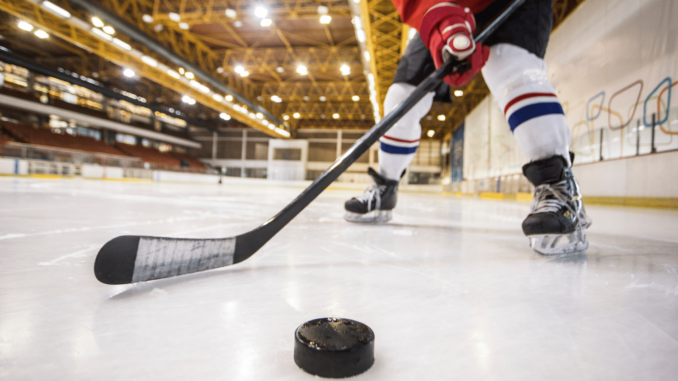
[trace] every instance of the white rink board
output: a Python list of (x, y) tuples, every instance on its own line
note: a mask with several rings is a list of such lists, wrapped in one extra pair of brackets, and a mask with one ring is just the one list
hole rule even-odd
[[(636, 152), (637, 124), (641, 120), (640, 139), (639, 154), (649, 153), (651, 148), (651, 127), (652, 113), (657, 113), (658, 124), (655, 130), (655, 145), (658, 152), (678, 149), (678, 89), (675, 85), (678, 79), (678, 8), (674, 0), (586, 0), (552, 33), (545, 58), (548, 68), (548, 74), (562, 103), (572, 134), (572, 149), (576, 155), (575, 165), (599, 161), (602, 129), (602, 157), (606, 160), (635, 156)], [(519, 173), (524, 160), (497, 104), (491, 96), (478, 105), (465, 119), (464, 162), (464, 178), (469, 181)]]

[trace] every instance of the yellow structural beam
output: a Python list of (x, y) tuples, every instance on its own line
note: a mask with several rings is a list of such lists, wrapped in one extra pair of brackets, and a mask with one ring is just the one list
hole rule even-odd
[(402, 34), (403, 30), (400, 18), (391, 0), (361, 0), (361, 11), (363, 19), (363, 23), (367, 39), (367, 45), (370, 56), (370, 64), (375, 77), (375, 88), (380, 109), (380, 113), (383, 117), (383, 109), (384, 99), (389, 88), (392, 83), (404, 45), (402, 41)]
[(26, 0), (0, 0), (0, 8), (20, 19), (29, 22), (46, 30), (52, 34), (89, 52), (95, 54), (120, 66), (132, 69), (138, 74), (160, 85), (189, 96), (198, 102), (219, 112), (223, 112), (251, 127), (276, 137), (283, 138), (290, 137), (288, 132), (274, 128), (278, 126), (268, 125), (254, 114), (235, 104), (213, 98), (214, 93), (209, 90), (204, 86), (196, 86), (196, 82), (191, 82), (175, 78), (166, 70), (162, 70), (155, 66), (148, 64), (148, 56), (135, 49), (127, 49), (110, 43), (94, 36), (89, 30), (85, 29), (83, 21), (75, 18), (63, 19), (44, 10), (38, 5)]

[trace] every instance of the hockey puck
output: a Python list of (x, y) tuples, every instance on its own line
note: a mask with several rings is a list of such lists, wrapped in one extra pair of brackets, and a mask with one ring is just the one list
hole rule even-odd
[(305, 372), (322, 377), (333, 378), (344, 378), (354, 376), (366, 371), (374, 364), (374, 343), (375, 337), (374, 333), (367, 325), (353, 320), (340, 318), (322, 318), (309, 321), (298, 327), (295, 332), (294, 362)]

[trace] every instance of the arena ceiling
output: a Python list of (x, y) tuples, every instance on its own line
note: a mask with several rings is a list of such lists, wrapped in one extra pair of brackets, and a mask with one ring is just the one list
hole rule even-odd
[[(409, 35), (390, 0), (296, 0), (278, 1), (206, 0), (101, 0), (87, 3), (83, 0), (0, 0), (0, 44), (23, 56), (55, 69), (61, 68), (143, 97), (153, 104), (182, 112), (190, 118), (212, 121), (216, 127), (226, 125), (249, 126), (283, 138), (301, 128), (335, 128), (368, 129), (383, 113), (383, 101)], [(422, 121), (423, 135), (438, 139), (450, 133), (489, 92), (479, 76), (453, 96), (452, 104), (435, 103), (430, 113)], [(170, 53), (165, 54), (116, 27), (108, 37), (102, 32), (115, 19), (127, 21), (124, 31), (135, 30), (150, 36)], [(582, 0), (554, 0), (554, 19), (557, 26)], [(21, 20), (49, 33), (49, 38), (41, 39), (18, 26)], [(197, 69), (194, 75), (176, 62), (187, 62)], [(122, 74), (129, 67), (136, 75), (130, 78)], [(181, 101), (186, 95), (196, 101), (193, 105)], [(219, 116), (228, 115), (231, 120), (226, 121)], [(93, 16), (104, 22), (99, 26)], [(231, 91), (235, 98), (229, 102)]]

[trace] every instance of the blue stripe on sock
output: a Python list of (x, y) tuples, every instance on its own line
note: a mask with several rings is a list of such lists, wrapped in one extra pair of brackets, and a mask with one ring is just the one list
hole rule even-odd
[(538, 103), (525, 106), (516, 111), (507, 119), (512, 132), (521, 124), (531, 119), (542, 116), (553, 114), (564, 114), (561, 104), (557, 102), (551, 103)]
[(411, 154), (415, 153), (418, 147), (418, 145), (413, 147), (402, 147), (398, 146), (390, 145), (381, 141), (380, 142), (380, 150), (391, 154)]

